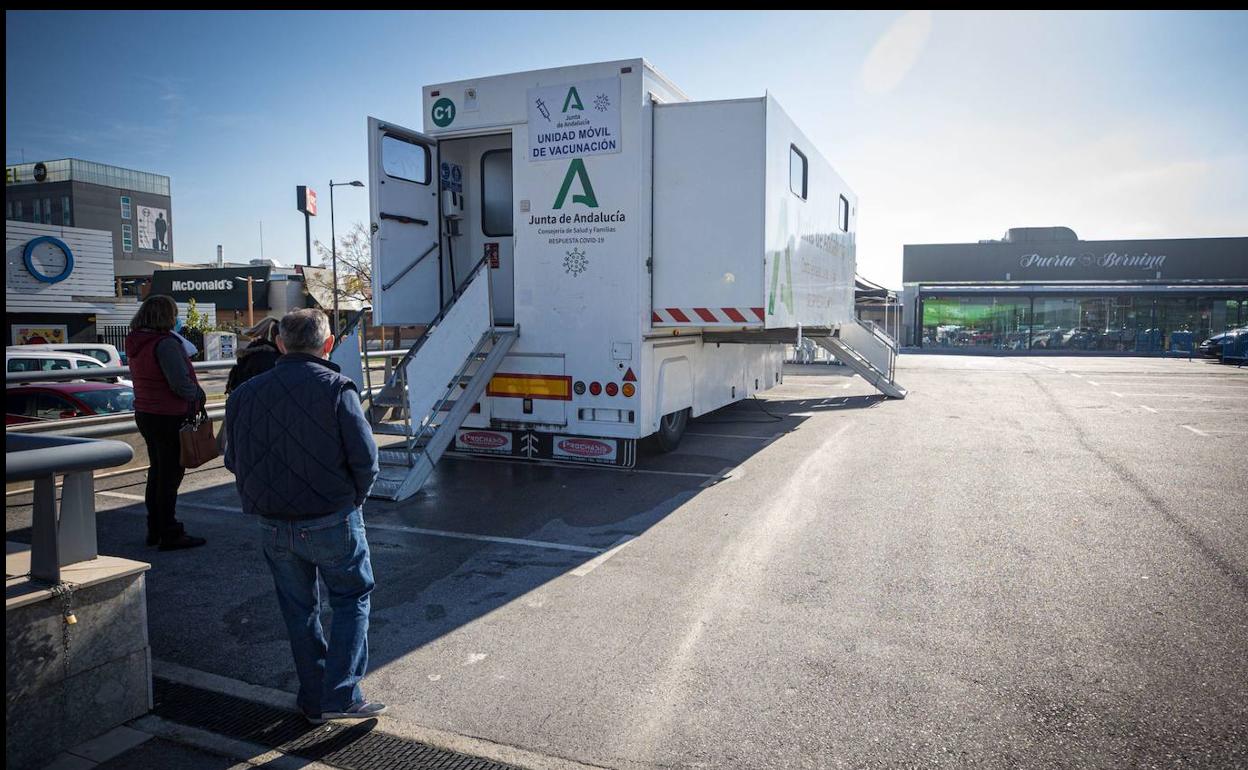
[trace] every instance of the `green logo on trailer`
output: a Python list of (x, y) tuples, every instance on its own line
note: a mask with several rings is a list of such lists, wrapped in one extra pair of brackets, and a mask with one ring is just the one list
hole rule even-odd
[(567, 93), (563, 107), (562, 112), (566, 114), (570, 108), (583, 111), (584, 107), (575, 86), (572, 86)]
[(563, 207), (574, 180), (579, 180), (582, 190), (581, 194), (573, 194), (572, 199), (573, 203), (581, 203), (590, 208), (598, 208), (598, 203), (583, 160), (575, 157), (571, 162), (563, 180), (560, 190), (554, 203), (553, 208), (557, 210)]
[[(792, 290), (791, 261), (793, 246), (791, 242), (783, 252), (772, 252), (773, 262), (773, 267), (770, 296), (767, 313), (771, 315), (775, 315), (777, 294), (779, 289), (781, 301), (790, 314), (794, 312)], [(781, 256), (784, 260), (783, 288), (781, 288)]]
[(431, 114), (434, 124), (439, 127), (448, 127), (453, 121), (456, 114), (456, 109), (454, 104), (449, 98), (443, 97), (436, 101), (432, 107)]

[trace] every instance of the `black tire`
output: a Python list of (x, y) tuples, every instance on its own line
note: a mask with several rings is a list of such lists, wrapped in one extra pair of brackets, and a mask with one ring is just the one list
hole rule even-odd
[(691, 409), (687, 408), (665, 415), (661, 418), (658, 431), (651, 436), (651, 443), (660, 452), (671, 452), (677, 449), (682, 439), (688, 424)]

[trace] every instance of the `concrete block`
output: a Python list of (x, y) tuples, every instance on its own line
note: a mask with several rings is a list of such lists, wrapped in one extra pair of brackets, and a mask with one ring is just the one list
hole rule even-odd
[[(77, 623), (65, 627), (62, 605), (56, 597), (6, 610), (6, 766), (10, 768), (34, 768), (65, 751), (146, 713), (150, 706), (150, 653), (147, 640), (144, 578), (141, 572), (76, 590), (72, 600)], [(64, 630), (70, 633), (66, 651)]]

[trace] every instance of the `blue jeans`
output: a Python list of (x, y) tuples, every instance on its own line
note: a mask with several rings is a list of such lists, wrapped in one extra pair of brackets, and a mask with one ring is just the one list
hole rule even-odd
[[(363, 701), (359, 683), (367, 670), (370, 597), (374, 582), (361, 508), (354, 508), (349, 511), (311, 519), (293, 521), (259, 518), (263, 551), (273, 575), (278, 601), (288, 633), (300, 685), (297, 702), (303, 712), (311, 715), (346, 710)], [(327, 645), (320, 618), (318, 573), (327, 588), (332, 617)]]

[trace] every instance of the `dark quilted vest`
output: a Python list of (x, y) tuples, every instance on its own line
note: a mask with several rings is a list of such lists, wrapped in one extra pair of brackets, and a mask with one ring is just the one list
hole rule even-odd
[(279, 358), (274, 368), (247, 381), (229, 396), (226, 425), (233, 448), (237, 487), (245, 512), (280, 519), (310, 518), (348, 510), (354, 503), (356, 491), (348, 465), (338, 420), (339, 401), (345, 391), (357, 388), (329, 362), (302, 355), (290, 355)]
[[(171, 390), (156, 357), (156, 344), (165, 339), (174, 339), (173, 334), (147, 329), (141, 329), (129, 332), (124, 343), (135, 396), (134, 407), (137, 412), (165, 415), (187, 415), (194, 405), (183, 399)], [(191, 380), (198, 382), (192, 365), (188, 357), (186, 365)]]

